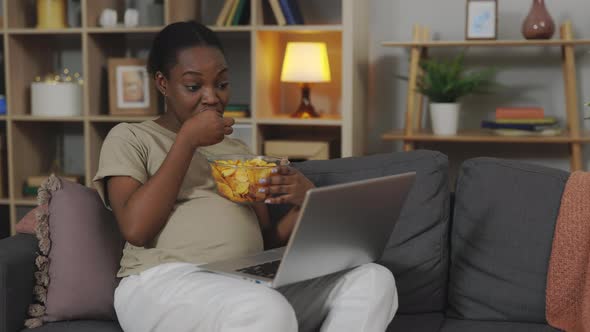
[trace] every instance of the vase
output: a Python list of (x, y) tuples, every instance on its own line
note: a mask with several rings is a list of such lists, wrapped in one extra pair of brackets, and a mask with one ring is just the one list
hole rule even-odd
[(454, 135), (458, 132), (458, 128), (460, 105), (459, 103), (430, 103), (430, 112), (432, 128), (434, 135)]
[(522, 30), (523, 36), (527, 39), (550, 39), (553, 35), (555, 31), (555, 24), (548, 11), (543, 0), (533, 0), (532, 6), (530, 11), (523, 23)]

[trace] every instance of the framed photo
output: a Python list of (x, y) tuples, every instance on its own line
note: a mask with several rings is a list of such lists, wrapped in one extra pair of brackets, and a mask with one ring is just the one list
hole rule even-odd
[(147, 72), (145, 60), (132, 58), (108, 58), (108, 65), (109, 95), (109, 113), (113, 115), (154, 115), (158, 113), (157, 102), (157, 93), (153, 81)]
[(466, 13), (466, 40), (490, 40), (497, 39), (498, 23), (498, 4), (497, 0), (467, 0)]

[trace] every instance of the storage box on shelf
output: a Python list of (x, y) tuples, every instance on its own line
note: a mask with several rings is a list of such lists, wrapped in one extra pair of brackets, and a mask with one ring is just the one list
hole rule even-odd
[[(582, 131), (579, 119), (577, 88), (575, 57), (574, 51), (577, 46), (590, 45), (590, 40), (574, 39), (571, 22), (567, 22), (560, 27), (560, 39), (548, 40), (497, 40), (475, 41), (430, 41), (430, 33), (428, 28), (417, 25), (414, 29), (412, 42), (385, 42), (381, 45), (388, 47), (401, 47), (410, 49), (410, 58), (404, 128), (382, 134), (382, 139), (388, 141), (403, 141), (405, 151), (414, 149), (416, 144), (422, 142), (481, 143), (526, 143), (549, 144), (568, 144), (570, 152), (570, 163), (572, 171), (582, 169), (582, 144), (590, 141), (590, 133)], [(536, 47), (559, 47), (562, 51), (562, 65), (564, 85), (565, 119), (564, 130), (562, 134), (554, 136), (520, 136), (516, 137), (495, 135), (486, 130), (473, 130), (460, 132), (456, 135), (442, 136), (433, 134), (422, 127), (423, 96), (416, 91), (417, 78), (421, 74), (419, 68), (419, 61), (425, 57), (429, 49), (436, 48), (461, 48), (476, 47), (487, 48), (510, 47)]]
[[(107, 59), (111, 57), (147, 57), (153, 36), (165, 25), (180, 20), (194, 19), (208, 25), (218, 33), (224, 46), (231, 69), (232, 103), (249, 105), (250, 117), (237, 119), (239, 137), (247, 142), (256, 153), (263, 153), (264, 140), (307, 140), (312, 139), (331, 142), (331, 157), (358, 155), (363, 154), (365, 89), (362, 80), (367, 61), (367, 6), (358, 0), (327, 0), (320, 3), (312, 0), (297, 0), (305, 24), (276, 26), (268, 0), (249, 0), (249, 23), (232, 26), (215, 26), (216, 21), (225, 1), (213, 0), (182, 0), (140, 1), (138, 10), (148, 16), (140, 17), (138, 27), (128, 28), (122, 24), (126, 0), (80, 0), (78, 10), (68, 13), (68, 21), (79, 22), (73, 26), (54, 29), (37, 29), (35, 1), (5, 0), (2, 4), (4, 13), (0, 34), (3, 39), (0, 48), (6, 75), (0, 79), (6, 82), (6, 98), (8, 113), (0, 116), (0, 135), (6, 138), (6, 152), (0, 151), (0, 160), (6, 160), (7, 175), (0, 176), (6, 190), (0, 201), (0, 226), (10, 227), (12, 234), (17, 220), (36, 204), (33, 198), (23, 196), (22, 188), (26, 177), (48, 173), (56, 157), (56, 141), (65, 132), (77, 134), (83, 143), (83, 161), (82, 182), (89, 186), (97, 168), (101, 145), (109, 130), (119, 122), (135, 122), (155, 118), (150, 116), (109, 116), (108, 103)], [(331, 82), (313, 86), (311, 99), (323, 115), (317, 119), (292, 119), (287, 116), (299, 104), (300, 90), (296, 84), (280, 82), (280, 71), (286, 42), (295, 41), (322, 41), (327, 42), (332, 74)], [(37, 77), (52, 72), (60, 72), (65, 68), (81, 73), (84, 80), (81, 116), (38, 117), (31, 114), (31, 84)], [(105, 28), (99, 24), (100, 15), (107, 7), (117, 11), (118, 25)], [(164, 111), (160, 100), (159, 111)]]

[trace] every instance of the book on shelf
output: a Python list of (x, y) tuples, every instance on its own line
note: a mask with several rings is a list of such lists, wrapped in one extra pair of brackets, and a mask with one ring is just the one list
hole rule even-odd
[(537, 131), (522, 130), (514, 129), (494, 129), (490, 130), (496, 135), (505, 136), (517, 137), (532, 136), (557, 136), (562, 134), (562, 128), (557, 127), (553, 128), (549, 128)]
[(495, 121), (496, 123), (505, 124), (534, 124), (539, 125), (543, 124), (548, 125), (557, 123), (559, 121), (554, 117), (544, 117), (542, 118), (506, 118), (496, 119)]
[(227, 21), (226, 26), (235, 26), (239, 25), (248, 24), (250, 13), (250, 0), (235, 0), (234, 6), (233, 6)]
[(497, 107), (495, 114), (497, 119), (501, 119), (520, 118), (518, 119), (527, 118), (544, 118), (544, 109), (539, 107)]
[(251, 0), (243, 0), (244, 4), (241, 11), (240, 12), (238, 19), (234, 25), (246, 25), (250, 24), (251, 4)]
[(247, 104), (230, 104), (225, 107), (224, 114), (224, 116), (228, 117), (239, 118), (246, 118), (250, 117), (250, 112), (249, 105)]
[(251, 24), (262, 25), (264, 24), (264, 10), (265, 6), (263, 6), (263, 1), (258, 0), (253, 3), (256, 5), (256, 9), (255, 9), (258, 14), (256, 17), (256, 21)]
[(225, 0), (221, 10), (216, 20), (216, 26), (230, 26), (245, 25), (249, 24), (250, 16), (250, 0)]
[(557, 119), (553, 117), (548, 117), (540, 119), (497, 119), (496, 121), (482, 120), (481, 127), (489, 130), (496, 135), (517, 137), (528, 136), (556, 136), (562, 134), (562, 129), (559, 125)]
[(234, 2), (238, 0), (225, 0), (225, 1), (221, 10), (217, 18), (216, 23), (217, 26), (224, 26)]
[(545, 123), (538, 124), (530, 123), (500, 123), (496, 121), (483, 120), (481, 123), (481, 128), (494, 129), (511, 129), (533, 131), (539, 131), (551, 128), (555, 128), (557, 126), (557, 122)]
[(296, 23), (294, 24), (299, 24), (301, 25), (305, 24), (304, 19), (299, 6), (298, 4), (298, 0), (289, 0), (291, 5), (291, 8), (293, 12), (294, 18)]
[(25, 197), (32, 197), (37, 196), (39, 187), (33, 187), (25, 185), (23, 186), (22, 195)]
[(298, 4), (296, 0), (279, 0), (280, 7), (285, 17), (287, 24), (292, 25), (297, 24), (299, 25), (304, 23)]
[(277, 22), (277, 25), (286, 25), (286, 20), (281, 8), (279, 1), (280, 0), (269, 0), (270, 5), (273, 13)]
[(228, 117), (237, 118), (250, 118), (249, 111), (245, 110), (236, 110), (234, 111), (226, 111), (224, 112), (224, 116)]
[(234, 3), (233, 1), (232, 6), (229, 13), (224, 25), (226, 26), (230, 26), (232, 22), (234, 16), (236, 12), (238, 6), (240, 2), (240, 0), (234, 0)]

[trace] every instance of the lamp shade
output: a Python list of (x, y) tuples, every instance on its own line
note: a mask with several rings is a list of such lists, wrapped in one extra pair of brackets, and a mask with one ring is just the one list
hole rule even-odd
[(285, 55), (282, 68), (281, 77), (281, 82), (311, 83), (324, 82), (329, 82), (331, 79), (326, 43), (320, 42), (289, 42), (286, 47)]

